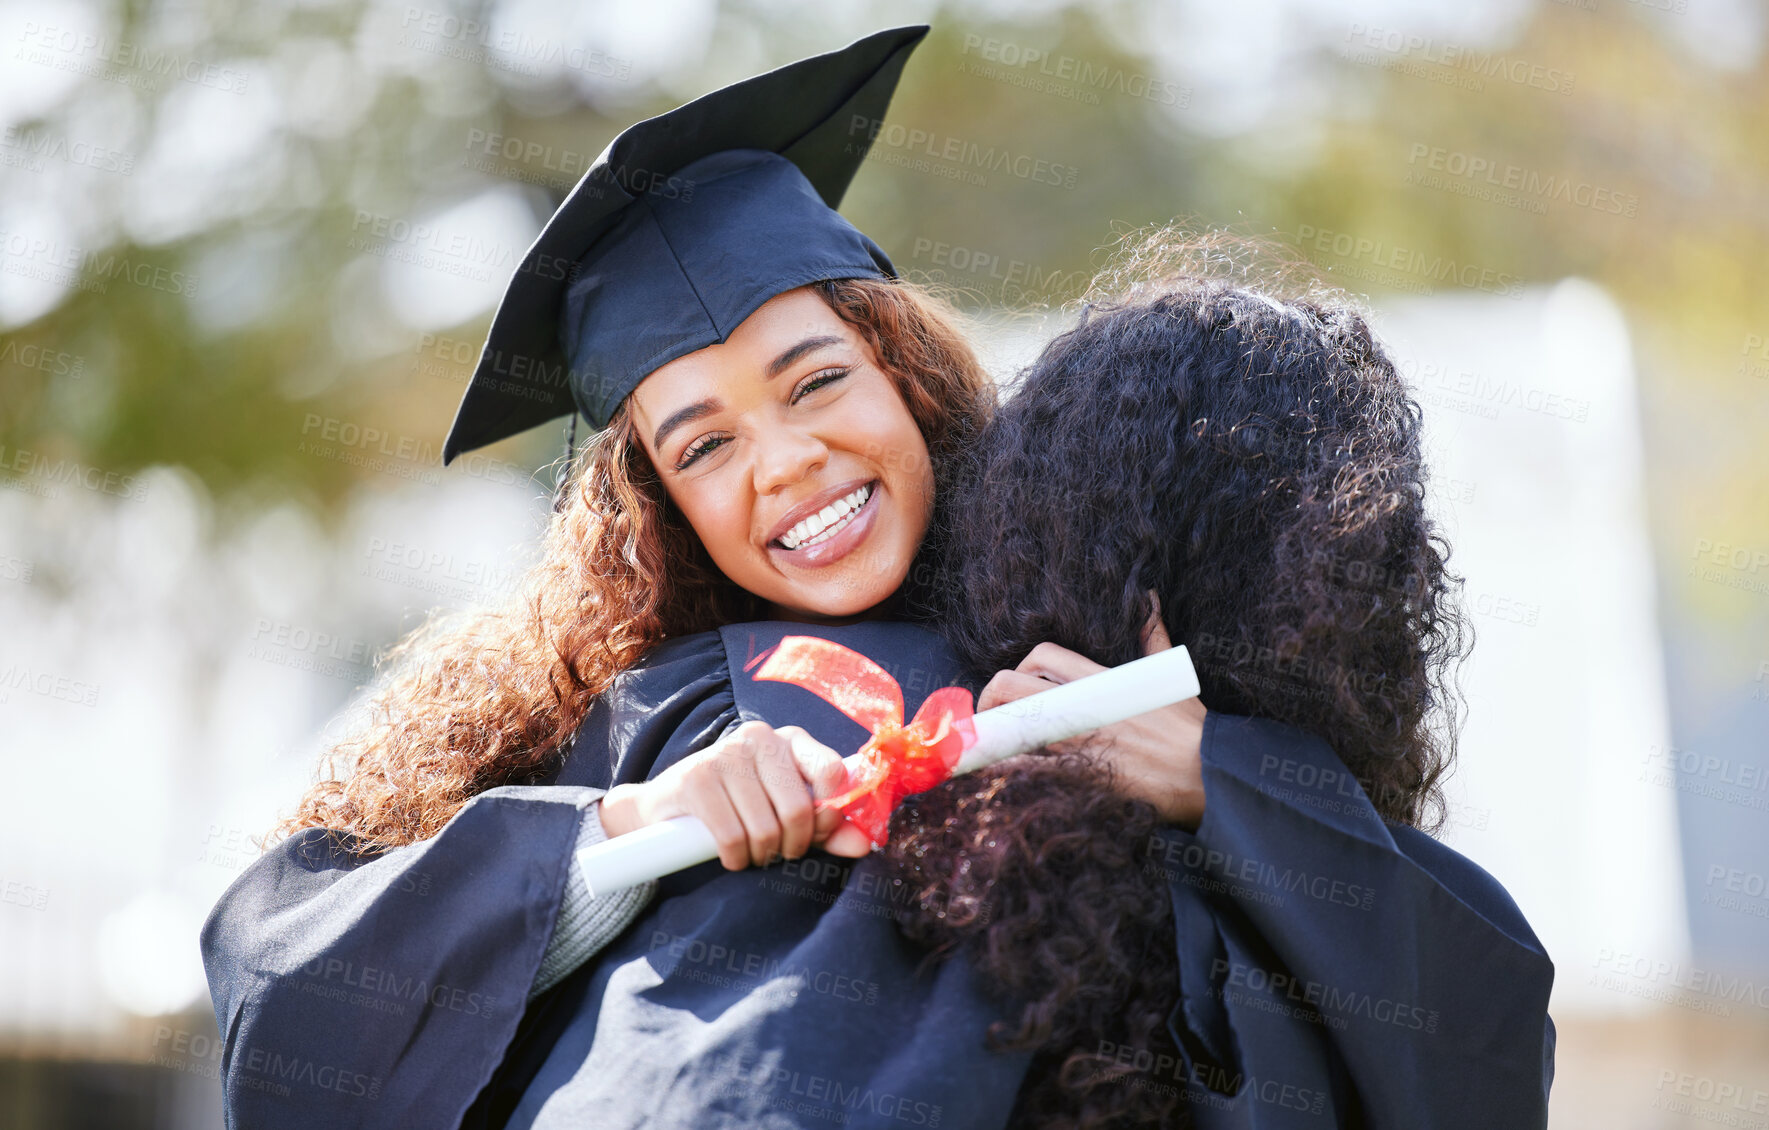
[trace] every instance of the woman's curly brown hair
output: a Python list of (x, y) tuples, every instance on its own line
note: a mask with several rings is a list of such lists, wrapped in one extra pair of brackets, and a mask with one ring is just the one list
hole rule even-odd
[[(1442, 808), (1438, 784), (1452, 759), (1456, 698), (1448, 681), (1467, 639), (1444, 544), (1426, 513), (1419, 408), (1358, 310), (1321, 288), (1287, 299), (1208, 274), (1157, 273), (1177, 260), (1208, 267), (1223, 260), (1221, 239), (1190, 242), (1163, 228), (1139, 245), (1074, 327), (1046, 347), (983, 432), (951, 500), (950, 541), (943, 553), (941, 628), (977, 678), (1015, 665), (1039, 642), (1049, 640), (1110, 666), (1137, 658), (1154, 591), (1170, 638), (1191, 650), (1209, 709), (1282, 720), (1325, 739), (1354, 773), (1385, 820), (1429, 827)], [(895, 878), (918, 896), (902, 928), (939, 954), (960, 951), (1019, 1012), (990, 1038), (1036, 1054), (1009, 1125), (1035, 1128), (1190, 1124), (1178, 1091), (1101, 1053), (1103, 1043), (1178, 1056), (1165, 1022), (1180, 993), (1167, 880), (1140, 867), (1140, 851), (1162, 825), (1152, 805), (1113, 794), (1108, 771), (1071, 754), (1033, 757), (952, 781), (910, 800), (893, 820), (887, 855)], [(1440, 708), (1451, 722), (1438, 733), (1429, 725)]]
[[(765, 617), (765, 604), (720, 573), (652, 469), (623, 402), (606, 427), (585, 444), (563, 502), (544, 535), (540, 559), (508, 601), (432, 619), (389, 650), (386, 675), (362, 705), (367, 722), (330, 750), (323, 775), (275, 834), (318, 828), (354, 833), (369, 847), (395, 847), (431, 837), (472, 797), (495, 786), (538, 782), (556, 767), (594, 699), (613, 679), (663, 639)], [(926, 441), (936, 487), (935, 523), (951, 465), (973, 439), (994, 404), (994, 389), (942, 303), (912, 284), (847, 278), (813, 285), (835, 312), (861, 335), (898, 388)], [(935, 571), (918, 558), (899, 598), (907, 610), (927, 606), (924, 581)]]

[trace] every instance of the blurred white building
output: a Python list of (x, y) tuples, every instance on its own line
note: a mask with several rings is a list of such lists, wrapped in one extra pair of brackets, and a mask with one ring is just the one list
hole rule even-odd
[[(1379, 327), (1424, 407), (1434, 506), (1453, 548), (1451, 567), (1466, 578), (1465, 601), (1478, 640), (1462, 677), (1468, 705), (1445, 840), (1494, 873), (1514, 895), (1557, 965), (1553, 1009), (1562, 1013), (1646, 1009), (1656, 1002), (1604, 980), (1617, 969), (1688, 967), (1689, 943), (1674, 789), (1660, 782), (1671, 737), (1646, 506), (1636, 379), (1627, 325), (1617, 305), (1593, 283), (1571, 279), (1514, 296), (1446, 295), (1388, 303)], [(1623, 982), (1649, 990), (1655, 978), (1629, 976)]]

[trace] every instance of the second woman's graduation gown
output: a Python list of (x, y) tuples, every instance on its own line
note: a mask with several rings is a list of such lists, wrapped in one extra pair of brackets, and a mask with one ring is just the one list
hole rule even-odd
[[(350, 839), (313, 830), (283, 842), (249, 867), (218, 903), (202, 933), (203, 953), (224, 1046), (222, 1078), (230, 1127), (598, 1127), (1004, 1127), (1032, 1056), (986, 1051), (984, 1030), (1014, 1007), (983, 992), (962, 956), (936, 963), (898, 934), (893, 915), (903, 904), (876, 857), (853, 861), (813, 849), (804, 859), (728, 873), (716, 860), (662, 879), (652, 902), (602, 953), (532, 1001), (526, 1001), (557, 916), (570, 857), (586, 807), (614, 784), (645, 780), (751, 719), (801, 726), (838, 752), (856, 750), (868, 734), (833, 706), (798, 686), (749, 678), (755, 660), (787, 634), (826, 637), (867, 655), (898, 679), (908, 717), (932, 690), (964, 680), (940, 638), (912, 624), (872, 622), (834, 628), (769, 621), (665, 641), (596, 701), (552, 785), (495, 788), (475, 798), (433, 839), (375, 856), (352, 854)], [(1182, 996), (1168, 1022), (1183, 1055), (1173, 1064), (1122, 1053), (1139, 1070), (1127, 1084), (1172, 1089), (1197, 1127), (1544, 1127), (1554, 1039), (1546, 1009), (1553, 968), (1514, 903), (1485, 871), (1415, 830), (1383, 824), (1326, 742), (1284, 724), (1211, 712), (1202, 739), (1207, 815), (1195, 836), (1170, 827), (1148, 844), (1144, 866), (1167, 879), (1174, 910)]]

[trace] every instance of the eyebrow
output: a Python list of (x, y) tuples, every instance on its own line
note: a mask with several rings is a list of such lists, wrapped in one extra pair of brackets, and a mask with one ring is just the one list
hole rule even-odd
[(766, 377), (772, 378), (809, 353), (826, 346), (842, 344), (842, 339), (832, 335), (823, 335), (804, 339), (785, 350), (766, 367)]
[[(721, 405), (717, 398), (708, 398), (696, 402), (673, 413), (662, 422), (654, 435), (653, 448), (661, 452), (665, 439), (679, 427), (717, 411)], [(786, 349), (765, 367), (765, 377), (771, 379), (811, 352), (828, 346), (842, 344), (842, 339), (833, 335), (822, 335), (804, 339)]]
[(662, 422), (654, 436), (653, 448), (661, 453), (664, 441), (668, 435), (679, 427), (710, 414), (720, 408), (720, 402), (715, 398), (708, 398), (694, 403), (673, 413)]

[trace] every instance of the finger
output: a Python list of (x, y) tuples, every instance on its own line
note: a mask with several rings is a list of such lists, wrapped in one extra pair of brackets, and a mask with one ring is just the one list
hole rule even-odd
[(787, 727), (775, 732), (773, 741), (758, 746), (758, 767), (764, 789), (772, 805), (780, 832), (778, 849), (784, 858), (795, 859), (804, 855), (811, 845), (815, 815), (812, 803), (814, 783), (800, 759), (808, 757), (813, 765), (820, 760), (816, 748), (826, 749), (828, 757), (838, 759), (833, 751), (821, 746), (799, 727)]
[(742, 870), (750, 864), (750, 851), (748, 834), (725, 789), (720, 775), (710, 769), (688, 772), (683, 775), (682, 792), (684, 807), (705, 824), (718, 845), (718, 856), (723, 867), (731, 871)]
[[(850, 784), (846, 767), (841, 756), (834, 750), (820, 743), (798, 728), (786, 728), (798, 731), (789, 738), (800, 772), (809, 783), (812, 797), (819, 799), (837, 796), (848, 789)], [(810, 843), (819, 844), (842, 822), (841, 813), (833, 807), (814, 808)]]
[[(717, 763), (725, 791), (743, 824), (749, 842), (751, 862), (762, 867), (771, 862), (780, 847), (782, 835), (781, 821), (767, 787), (762, 780), (764, 765), (771, 766), (770, 775), (778, 775), (786, 743), (770, 728), (745, 734), (743, 739), (726, 747)], [(797, 779), (797, 771), (794, 767), (791, 772)]]
[(1173, 648), (1172, 644), (1164, 625), (1159, 596), (1151, 589), (1149, 593), (1153, 606), (1152, 612), (1142, 631), (1141, 639), (1144, 656)]
[(843, 758), (833, 749), (823, 744), (799, 727), (783, 727), (778, 731), (788, 742), (792, 757), (810, 788), (811, 795), (821, 798), (839, 793), (847, 788), (847, 771)]
[(1052, 688), (1057, 683), (1047, 679), (1020, 671), (999, 671), (991, 679), (979, 696), (976, 708), (978, 713)]
[(1100, 672), (1105, 669), (1102, 665), (1076, 652), (1047, 641), (1039, 644), (1017, 665), (1016, 670), (1022, 673), (1040, 675), (1057, 683), (1065, 683)]
[(871, 841), (861, 829), (844, 820), (822, 845), (824, 851), (834, 855), (860, 859), (872, 851)]

